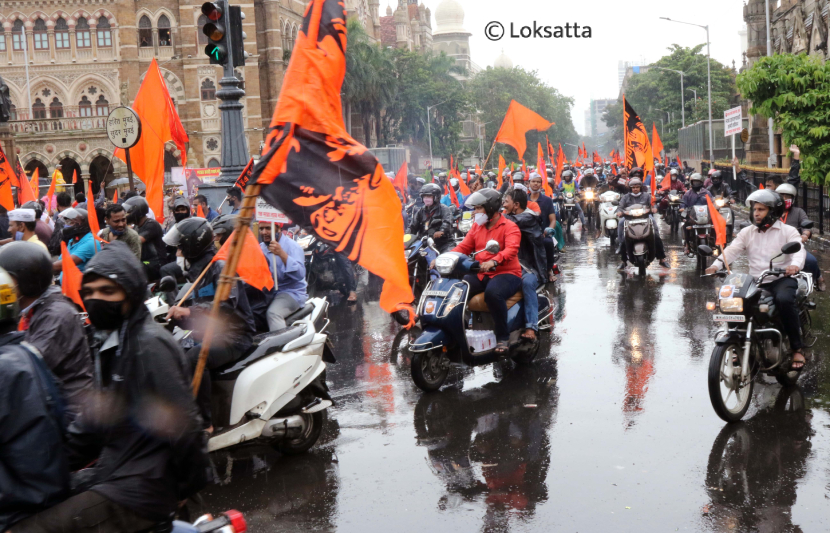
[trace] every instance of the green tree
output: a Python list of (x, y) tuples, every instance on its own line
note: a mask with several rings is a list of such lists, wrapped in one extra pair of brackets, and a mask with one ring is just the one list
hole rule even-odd
[[(651, 67), (647, 72), (631, 76), (624, 96), (638, 114), (650, 133), (654, 123), (660, 132), (661, 125), (665, 133), (660, 135), (665, 148), (678, 148), (678, 129), (682, 126), (680, 77), (678, 73)], [(701, 52), (705, 45), (701, 44), (691, 48), (675, 45), (668, 48), (669, 54), (662, 57), (651, 66), (684, 72), (684, 78), (686, 126), (708, 118), (707, 79), (707, 56)], [(712, 58), (711, 63), (712, 93), (712, 119), (722, 118), (724, 111), (730, 107), (729, 103), (737, 91), (733, 71)], [(614, 130), (614, 139), (621, 143), (623, 138), (622, 131), (622, 107), (621, 100), (619, 105), (609, 106), (603, 116), (603, 120)], [(696, 102), (689, 88), (695, 88), (699, 97)]]
[(830, 65), (817, 56), (785, 54), (762, 58), (737, 78), (738, 86), (743, 97), (753, 102), (750, 113), (757, 113), (766, 118), (774, 118), (777, 127), (782, 129), (783, 146), (797, 145), (801, 153), (801, 178), (811, 182), (821, 184), (830, 184)]
[[(574, 128), (571, 116), (573, 99), (565, 96), (539, 79), (536, 71), (527, 71), (520, 67), (509, 69), (489, 67), (478, 73), (468, 84), (475, 107), (479, 110), (481, 122), (486, 124), (485, 131), (485, 151), (490, 149), (511, 101), (515, 100), (534, 111), (546, 119), (556, 124), (546, 132), (538, 132), (532, 131), (527, 134), (527, 150), (524, 157), (528, 164), (535, 165), (537, 156), (537, 143), (541, 142), (544, 151), (546, 133), (552, 145), (557, 146), (559, 142), (575, 143), (579, 137)], [(517, 161), (516, 151), (508, 145), (497, 144), (490, 159), (491, 163), (498, 160), (498, 155), (503, 155), (508, 162)]]

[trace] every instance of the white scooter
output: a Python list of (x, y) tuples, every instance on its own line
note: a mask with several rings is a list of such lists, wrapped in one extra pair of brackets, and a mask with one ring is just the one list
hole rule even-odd
[(617, 236), (618, 220), (616, 216), (617, 207), (621, 197), (619, 193), (610, 190), (600, 194), (600, 205), (599, 209), (600, 219), (600, 227), (603, 228), (605, 235), (609, 237), (612, 249), (615, 247)]
[[(211, 452), (259, 439), (285, 454), (300, 454), (311, 448), (319, 438), (326, 419), (325, 410), (333, 405), (325, 380), (326, 363), (335, 363), (330, 343), (324, 331), (330, 322), (327, 317), (328, 301), (324, 298), (313, 298), (302, 308), (286, 318), (286, 323), (291, 325), (281, 330), (254, 336), (254, 345), (245, 357), (226, 366), (211, 371), (211, 410), (215, 431), (207, 444)], [(153, 297), (145, 302), (154, 320), (167, 326), (168, 301), (172, 301), (170, 292), (162, 291), (162, 295)], [(175, 327), (173, 333), (177, 340), (184, 340), (191, 333)], [(170, 290), (161, 280), (160, 287)], [(184, 295), (186, 285), (179, 294)]]

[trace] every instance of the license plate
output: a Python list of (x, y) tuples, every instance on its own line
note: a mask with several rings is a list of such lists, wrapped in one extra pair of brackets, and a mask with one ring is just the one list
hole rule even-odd
[(449, 292), (450, 291), (431, 290), (423, 292), (425, 293), (422, 294), (427, 297), (437, 297), (442, 298), (447, 296)]
[(573, 207), (576, 205), (574, 204), (566, 204), (563, 206), (568, 207)]
[(715, 322), (738, 322), (742, 323), (746, 322), (746, 317), (743, 315), (725, 315), (717, 314), (712, 317)]

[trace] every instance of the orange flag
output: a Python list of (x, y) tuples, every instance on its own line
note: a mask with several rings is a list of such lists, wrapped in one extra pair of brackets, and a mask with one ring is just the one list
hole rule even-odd
[(196, 216), (200, 218), (206, 218), (204, 211), (200, 203), (198, 206), (197, 204)]
[(405, 160), (397, 173), (395, 178), (392, 183), (395, 188), (400, 192), (405, 201), (407, 201), (408, 197), (407, 191), (408, 187), (408, 182), (407, 178), (408, 170), (407, 162)]
[(482, 172), (478, 164), (476, 164), (475, 167), (475, 173), (480, 176)]
[(503, 185), (502, 175), (506, 167), (506, 163), (503, 157), (499, 155), (498, 171), (497, 175), (498, 185), (498, 190), (500, 190)]
[(39, 192), (39, 170), (37, 166), (33, 172), (32, 177), (30, 183), (31, 191), (34, 198), (37, 199)]
[[(470, 195), (472, 193), (471, 192), (467, 184), (463, 179), (459, 179), (459, 187), (460, 191), (465, 197)], [(468, 178), (469, 176), (469, 170), (468, 172)]]
[(50, 186), (47, 193), (47, 200), (46, 204), (48, 209), (50, 209), (52, 205), (52, 198), (53, 198), (57, 182), (58, 170), (56, 169), (53, 173), (51, 181)]
[(759, 183), (758, 189), (760, 190), (764, 190), (765, 188), (763, 183), (761, 183), (760, 185)]
[(517, 150), (519, 158), (523, 158), (526, 147), (526, 133), (532, 130), (545, 131), (555, 124), (548, 121), (533, 111), (520, 104), (513, 99), (510, 104), (502, 124), (494, 141), (510, 145)]
[[(100, 231), (100, 227), (96, 210), (93, 202), (91, 206), (87, 203), (88, 224), (90, 228), (90, 231), (93, 236), (94, 240), (97, 240), (102, 243), (108, 243), (97, 235)], [(99, 248), (98, 246), (94, 244), (94, 252), (97, 252)]]
[(528, 177), (528, 175), (527, 168), (524, 159), (522, 159), (522, 171), (526, 181)]
[(69, 298), (75, 303), (85, 310), (84, 305), (79, 293), (82, 283), (82, 274), (69, 253), (65, 242), (61, 242), (61, 255), (62, 273), (63, 273), (61, 285), (63, 295)]
[(73, 184), (77, 184), (77, 170), (73, 170), (73, 178), (72, 182)]
[(667, 172), (662, 181), (661, 185), (661, 189), (669, 190), (671, 187), (671, 173)]
[[(274, 287), (274, 280), (267, 261), (256, 238), (250, 228), (247, 228), (247, 232), (242, 251), (237, 267), (237, 273), (244, 282), (260, 290), (271, 289)], [(227, 261), (230, 245), (233, 240), (233, 233), (217, 253), (212, 260), (214, 262), (220, 260)]]
[(654, 157), (659, 157), (660, 152), (664, 149), (660, 138), (656, 129), (655, 123), (653, 123), (652, 146), (652, 153)]
[(561, 182), (561, 174), (563, 170), (565, 162), (564, 152), (562, 148), (561, 143), (559, 143), (559, 147), (555, 172), (555, 186), (558, 188)]
[[(156, 60), (153, 59), (133, 103), (132, 107), (141, 120), (142, 135), (139, 141), (131, 150), (132, 171), (139, 177), (146, 187), (146, 200), (160, 223), (164, 220), (163, 194), (165, 142), (173, 141), (181, 152), (182, 166), (186, 165), (186, 146), (188, 139), (167, 89)], [(113, 156), (126, 160), (123, 149), (116, 149)]]
[(118, 201), (118, 193), (117, 188), (114, 193), (112, 201), (113, 203), (117, 203)]
[(452, 204), (456, 206), (456, 207), (460, 207), (460, 204), (454, 189), (455, 188), (450, 185), (450, 186), (445, 187), (445, 193), (449, 195), (451, 200)]
[(716, 244), (722, 248), (726, 245), (727, 238), (726, 229), (726, 223), (724, 219), (712, 202), (710, 194), (706, 196), (709, 210), (712, 221), (716, 234)]
[(12, 187), (15, 177), (15, 173), (12, 168), (1, 147), (0, 148), (0, 203), (5, 209), (10, 211), (14, 209), (14, 201), (12, 191)]
[(35, 182), (36, 184), (38, 170), (36, 167), (33, 173), (33, 177), (31, 181), (26, 179), (24, 174), (24, 178), (20, 180), (20, 186), (18, 190), (18, 201), (20, 205), (22, 205), (30, 201), (35, 201), (36, 197), (32, 190), (31, 182)]

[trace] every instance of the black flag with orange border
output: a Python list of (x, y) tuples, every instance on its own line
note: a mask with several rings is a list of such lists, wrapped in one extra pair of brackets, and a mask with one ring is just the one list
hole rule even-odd
[(653, 162), (651, 146), (647, 131), (640, 118), (623, 96), (624, 108), (624, 116), (623, 127), (625, 150), (624, 162), (626, 167), (630, 169), (638, 167), (643, 169), (644, 175), (653, 171)]
[(408, 308), (414, 298), (410, 288), (403, 244), (403, 222), (401, 205), (391, 181), (385, 175), (383, 168), (369, 151), (347, 133), (343, 120), (340, 94), (346, 68), (345, 53), (347, 44), (346, 13), (342, 0), (312, 0), (306, 7), (303, 23), (288, 67), (260, 160), (256, 163), (252, 178), (262, 185), (261, 194), (265, 201), (284, 212), (293, 222), (312, 229), (317, 237), (386, 281), (380, 299), (381, 308), (389, 312)]

